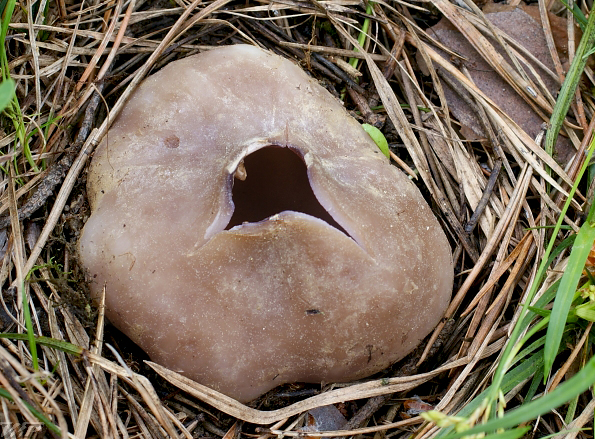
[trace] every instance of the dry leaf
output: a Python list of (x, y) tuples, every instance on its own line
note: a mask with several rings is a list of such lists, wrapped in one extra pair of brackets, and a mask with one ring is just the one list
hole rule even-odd
[[(442, 19), (438, 24), (428, 30), (429, 35), (465, 58), (464, 64), (476, 85), (504, 111), (530, 136), (535, 138), (541, 129), (544, 120), (503, 80), (473, 48), (460, 32), (453, 27), (446, 19)], [(549, 68), (553, 71), (553, 63), (550, 58), (542, 27), (534, 18), (522, 9), (518, 8), (511, 11), (506, 10), (485, 14), (489, 21), (518, 42)], [(486, 137), (482, 126), (473, 109), (447, 84), (443, 83), (446, 98), (453, 114), (461, 124), (461, 132), (469, 140), (480, 140)], [(573, 155), (574, 149), (566, 138), (560, 138), (556, 150), (558, 162), (565, 163)], [(558, 82), (538, 67), (533, 65), (551, 94), (555, 96), (559, 87)], [(555, 26), (557, 36), (562, 30), (559, 26)], [(507, 58), (503, 51), (499, 51), (503, 57)], [(493, 42), (494, 46), (498, 47), (497, 43)], [(559, 36), (559, 40), (565, 40)]]

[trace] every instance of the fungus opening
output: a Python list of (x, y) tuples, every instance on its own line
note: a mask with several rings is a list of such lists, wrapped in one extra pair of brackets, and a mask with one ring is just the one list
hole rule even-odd
[(233, 184), (232, 197), (235, 208), (226, 230), (247, 223), (254, 223), (259, 222), (284, 211), (291, 211), (303, 213), (322, 220), (343, 233), (349, 235), (322, 206), (316, 197), (311, 187), (307, 173), (307, 168), (302, 158), (294, 151), (288, 147), (268, 146), (256, 151), (245, 157), (235, 174)]

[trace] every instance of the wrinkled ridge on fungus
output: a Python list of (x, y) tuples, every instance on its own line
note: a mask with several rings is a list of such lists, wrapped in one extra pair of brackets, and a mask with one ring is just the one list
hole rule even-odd
[(283, 383), (351, 381), (378, 372), (409, 353), (439, 322), (451, 296), (453, 269), (449, 244), (435, 217), (414, 184), (388, 162), (358, 123), (345, 112), (343, 105), (292, 62), (255, 47), (239, 45), (215, 49), (171, 63), (141, 83), (95, 153), (88, 174), (88, 194), (92, 212), (79, 241), (79, 255), (89, 274), (94, 295), (106, 285), (106, 316), (151, 356), (152, 360), (241, 401), (248, 401)]

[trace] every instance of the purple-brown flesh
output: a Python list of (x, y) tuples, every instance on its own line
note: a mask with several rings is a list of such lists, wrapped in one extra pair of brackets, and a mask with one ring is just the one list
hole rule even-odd
[(241, 401), (248, 401), (281, 384), (292, 382), (345, 382), (375, 374), (410, 352), (438, 323), (449, 301), (454, 280), (450, 246), (438, 222), (414, 184), (387, 161), (370, 138), (334, 97), (288, 60), (250, 46), (238, 45), (212, 50), (171, 63), (142, 83), (95, 152), (88, 174), (88, 194), (92, 212), (80, 239), (80, 257), (90, 276), (92, 292), (97, 298), (105, 283), (107, 318), (148, 353), (152, 360)]

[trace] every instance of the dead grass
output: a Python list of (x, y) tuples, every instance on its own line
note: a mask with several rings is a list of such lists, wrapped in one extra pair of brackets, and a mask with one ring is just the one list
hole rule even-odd
[[(485, 39), (496, 31), (471, 1), (467, 11), (447, 1), (375, 3), (369, 15), (360, 3), (352, 0), (259, 2), (115, 0), (89, 3), (40, 1), (17, 4), (6, 40), (11, 77), (18, 81), (17, 97), (23, 120), (2, 118), (1, 220), (6, 241), (1, 271), (4, 332), (27, 334), (22, 297), (27, 298), (35, 334), (77, 345), (80, 351), (45, 340), (37, 341), (38, 370), (34, 370), (31, 345), (24, 340), (2, 338), (0, 348), (1, 426), (16, 437), (202, 437), (246, 435), (250, 437), (299, 436), (300, 414), (321, 405), (360, 400), (347, 406), (351, 431), (316, 433), (310, 436), (366, 435), (378, 439), (393, 436), (433, 437), (438, 429), (418, 416), (395, 421), (402, 399), (424, 391), (442, 412), (455, 413), (485, 387), (542, 257), (549, 231), (580, 168), (593, 128), (593, 98), (584, 89), (577, 96), (563, 132), (578, 153), (567, 163), (558, 163), (541, 147), (543, 133), (532, 139), (474, 83), (456, 55), (447, 56), (418, 25), (424, 20), (446, 16), (494, 69), (537, 112), (548, 118), (555, 101), (538, 79), (544, 72), (531, 73), (520, 48), (505, 35)], [(347, 108), (358, 111), (361, 121), (373, 124), (387, 119), (384, 131), (391, 143), (393, 159), (423, 188), (452, 243), (457, 272), (455, 290), (444, 320), (417, 355), (390, 370), (382, 378), (344, 386), (325, 386), (322, 393), (293, 403), (275, 404), (272, 411), (248, 407), (150, 362), (155, 374), (128, 353), (105, 347), (103, 307), (91, 307), (74, 249), (79, 230), (89, 214), (84, 198), (85, 167), (91, 153), (140, 81), (167, 62), (223, 44), (241, 43), (257, 44), (296, 61), (337, 92), (348, 86)], [(452, 85), (465, 92), (482, 120), (487, 141), (471, 143), (463, 140), (439, 80), (448, 71)], [(581, 186), (567, 215), (561, 239), (580, 226), (587, 188)], [(580, 428), (590, 421), (594, 402), (591, 396), (581, 402), (573, 427)], [(540, 432), (561, 430), (558, 416), (544, 417), (536, 428)], [(370, 20), (369, 36), (361, 48), (358, 29), (365, 18)], [(586, 357), (579, 344), (572, 345), (578, 360), (556, 366), (573, 368)], [(344, 62), (357, 57), (362, 75), (355, 79)], [(564, 72), (549, 34), (558, 81)], [(505, 395), (513, 406), (524, 382)], [(15, 125), (26, 133), (25, 145), (15, 137)], [(420, 74), (419, 59), (429, 66), (429, 78)], [(494, 47), (505, 46), (508, 58)], [(370, 110), (372, 100), (384, 107)], [(40, 415), (47, 417), (48, 425), (40, 424)], [(269, 408), (265, 397), (258, 408)], [(587, 66), (587, 82), (594, 78)], [(543, 15), (548, 6), (540, 1)]]

